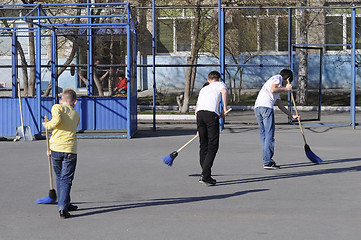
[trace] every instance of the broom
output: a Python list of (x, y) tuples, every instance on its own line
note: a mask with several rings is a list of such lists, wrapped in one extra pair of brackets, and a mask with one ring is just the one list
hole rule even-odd
[[(55, 202), (57, 198), (56, 192), (54, 188), (53, 189), (52, 171), (51, 157), (49, 154), (48, 156), (49, 170), (49, 174), (50, 186), (49, 195), (46, 197), (36, 200), (36, 204), (50, 204)], [(51, 151), (50, 150), (49, 140), (49, 136), (48, 129), (46, 129), (46, 136), (47, 148), (47, 152)], [(48, 119), (46, 115), (45, 118), (45, 122), (48, 122)]]
[[(306, 155), (311, 162), (318, 164), (322, 163), (322, 159), (317, 156), (317, 155), (312, 152), (308, 144), (307, 144), (303, 129), (299, 117), (298, 120), (299, 125), (302, 135), (304, 142), (304, 147)], [(296, 103), (295, 103), (292, 91), (291, 92), (292, 102), (293, 102), (296, 114), (297, 116), (298, 114), (298, 112), (296, 107)], [(287, 83), (290, 84), (288, 80), (287, 79)]]
[[(167, 166), (172, 166), (174, 159), (179, 155), (177, 154), (193, 141), (198, 137), (198, 134), (197, 134), (190, 140), (180, 148), (176, 151), (174, 151), (170, 154), (166, 156), (161, 158), (165, 164), (169, 165)], [(229, 108), (225, 113), (225, 114), (229, 113), (232, 109), (233, 108)]]

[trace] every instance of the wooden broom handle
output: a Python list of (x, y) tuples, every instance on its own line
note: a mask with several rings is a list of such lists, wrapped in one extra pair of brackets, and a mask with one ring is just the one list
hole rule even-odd
[[(49, 129), (45, 128), (46, 134), (47, 151), (48, 160), (49, 164), (48, 163), (49, 167), (49, 177), (50, 185), (50, 189), (54, 189), (53, 186), (52, 168), (51, 160), (51, 156), (48, 155), (49, 150), (50, 151), (49, 134), (48, 130)], [(47, 116), (44, 117), (46, 123), (47, 121), (48, 123), (48, 119)]]
[[(178, 153), (182, 150), (193, 141), (198, 137), (198, 134), (196, 135), (190, 140), (180, 148), (175, 152), (179, 152)], [(229, 113), (232, 109), (233, 108), (229, 108), (225, 113), (225, 114)]]
[[(304, 134), (304, 133), (301, 122), (300, 121), (298, 117), (298, 121), (299, 125), (303, 138), (305, 144), (307, 144)], [(296, 114), (297, 116), (298, 114), (298, 113), (296, 105), (293, 94), (292, 90), (290, 91), (291, 95), (292, 101), (293, 102)], [(290, 84), (289, 80), (287, 78), (287, 83)]]
[(198, 134), (196, 135), (190, 140), (180, 148), (177, 150), (178, 153), (188, 145), (194, 140), (198, 137)]

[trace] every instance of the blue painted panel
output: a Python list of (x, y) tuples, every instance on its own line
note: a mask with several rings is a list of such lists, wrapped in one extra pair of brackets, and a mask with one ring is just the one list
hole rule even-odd
[[(78, 130), (127, 130), (127, 98), (122, 98), (106, 97), (102, 98), (96, 97), (92, 98), (88, 97), (82, 97), (84, 98), (79, 98), (75, 108), (80, 113), (80, 122)], [(16, 137), (16, 127), (21, 125), (19, 105), (19, 100), (16, 98), (0, 98), (0, 109), (1, 113), (0, 120), (0, 136), (7, 137)], [(30, 126), (33, 136), (44, 129), (38, 129), (37, 124), (38, 121), (37, 116), (37, 103), (36, 98), (23, 98), (22, 103), (24, 123), (25, 126)], [(41, 109), (42, 113), (42, 122), (44, 115), (51, 119), (52, 98), (41, 98), (42, 105)], [(131, 109), (136, 109), (136, 101), (132, 100), (134, 105)], [(133, 120), (132, 124), (137, 124), (137, 122)], [(136, 129), (136, 126), (132, 126), (132, 129)], [(136, 115), (132, 117), (136, 120)]]
[(96, 98), (96, 117), (95, 122), (96, 120), (96, 126), (95, 124), (96, 129), (127, 129), (127, 98), (111, 98), (110, 101), (106, 98)]

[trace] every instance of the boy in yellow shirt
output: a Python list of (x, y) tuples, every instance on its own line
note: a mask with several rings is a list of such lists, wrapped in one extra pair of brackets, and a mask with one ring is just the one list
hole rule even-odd
[(76, 132), (80, 119), (79, 113), (74, 109), (77, 99), (75, 91), (71, 89), (66, 89), (63, 93), (59, 104), (54, 104), (51, 110), (52, 118), (50, 122), (42, 122), (45, 129), (53, 129), (50, 141), (50, 152), (54, 170), (56, 177), (58, 196), (58, 210), (61, 218), (67, 218), (71, 217), (68, 211), (73, 211), (77, 209), (77, 206), (70, 204), (70, 192), (77, 162), (77, 141)]

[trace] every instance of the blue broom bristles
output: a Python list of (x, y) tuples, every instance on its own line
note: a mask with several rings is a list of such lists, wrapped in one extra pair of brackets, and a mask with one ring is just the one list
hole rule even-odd
[(309, 159), (311, 161), (314, 163), (319, 164), (323, 162), (323, 160), (317, 156), (317, 155), (312, 152), (308, 144), (305, 144), (305, 148), (304, 146), (306, 154), (306, 155)]
[(166, 156), (161, 158), (165, 164), (169, 165), (167, 166), (172, 166), (174, 159), (177, 157), (178, 153), (179, 152), (175, 151), (170, 154)]
[(51, 204), (56, 202), (56, 197), (55, 199), (51, 198), (48, 196), (47, 197), (41, 198), (36, 200), (35, 203), (38, 204)]

